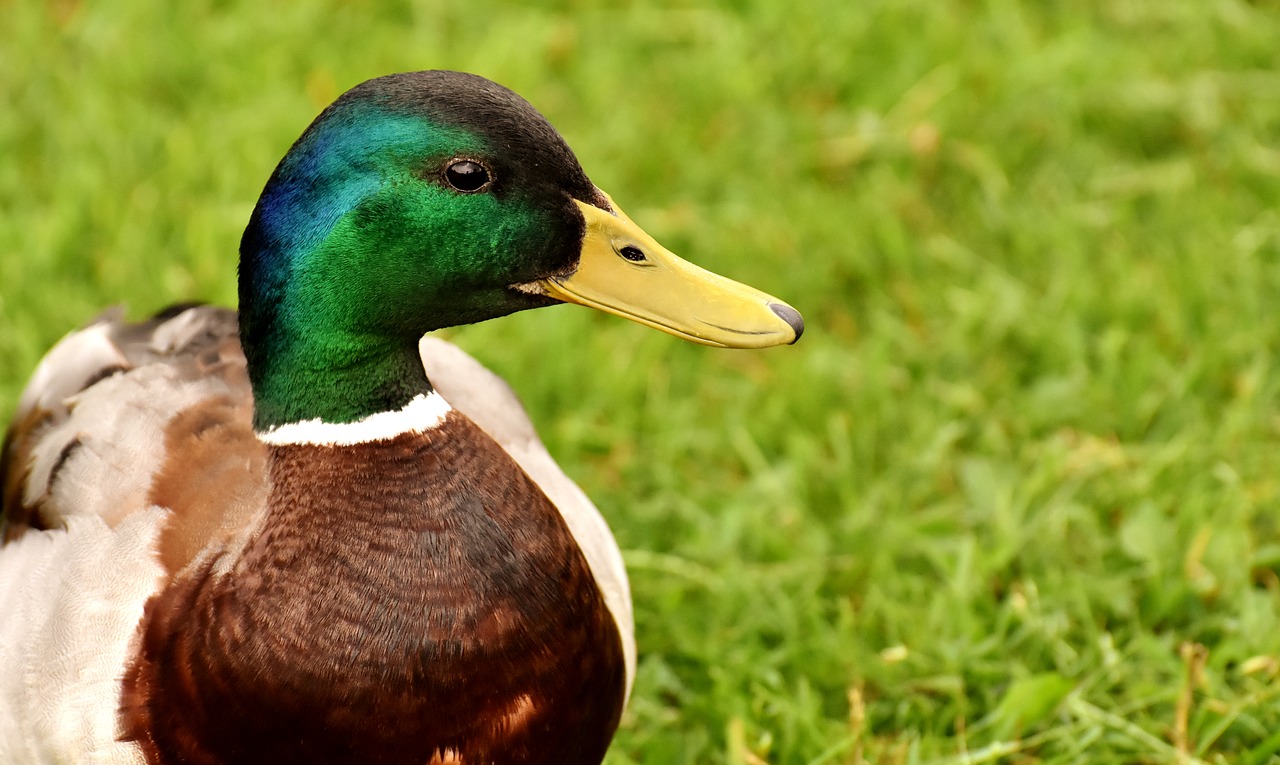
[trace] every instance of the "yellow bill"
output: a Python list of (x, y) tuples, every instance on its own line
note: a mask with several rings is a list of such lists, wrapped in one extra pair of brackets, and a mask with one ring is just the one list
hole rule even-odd
[(585, 219), (586, 229), (579, 266), (572, 275), (544, 279), (537, 285), (550, 296), (563, 301), (588, 306), (632, 320), (682, 338), (710, 346), (733, 348), (760, 348), (796, 342), (803, 331), (803, 320), (796, 310), (768, 294), (697, 267), (666, 250), (627, 217), (615, 204), (615, 214), (575, 200)]

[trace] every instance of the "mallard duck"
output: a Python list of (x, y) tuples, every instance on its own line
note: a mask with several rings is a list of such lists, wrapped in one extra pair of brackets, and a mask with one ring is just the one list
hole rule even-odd
[(599, 763), (630, 693), (636, 658), (629, 589), (620, 553), (600, 513), (550, 458), (509, 387), (461, 350), (424, 333), (558, 303), (585, 304), (708, 346), (755, 348), (796, 342), (804, 328), (799, 313), (775, 298), (687, 264), (659, 245), (589, 180), (566, 143), (542, 115), (516, 94), (477, 75), (436, 71), (389, 75), (357, 85), (321, 113), (281, 160), (261, 194), (240, 245), (239, 312), (203, 305), (176, 306), (138, 324), (110, 312), (60, 341), (39, 364), (19, 402), (3, 451), (3, 545), (0, 549), (0, 763), (401, 764)]

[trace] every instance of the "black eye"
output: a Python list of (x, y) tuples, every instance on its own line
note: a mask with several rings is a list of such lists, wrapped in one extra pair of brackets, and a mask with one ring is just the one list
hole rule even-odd
[(618, 252), (622, 257), (629, 261), (636, 262), (641, 262), (646, 260), (646, 256), (640, 249), (633, 246), (625, 246)]
[(455, 189), (461, 192), (468, 193), (479, 191), (488, 185), (491, 179), (488, 172), (483, 166), (476, 162), (468, 160), (458, 160), (449, 165), (445, 171), (445, 177), (448, 183)]

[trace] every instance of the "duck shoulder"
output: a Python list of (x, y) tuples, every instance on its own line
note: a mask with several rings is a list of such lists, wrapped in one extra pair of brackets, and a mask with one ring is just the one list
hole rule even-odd
[(19, 402), (3, 454), (5, 540), (13, 540), (30, 530), (65, 529), (74, 518), (97, 519), (112, 529), (132, 515), (155, 506), (169, 511), (158, 546), (161, 563), (170, 574), (182, 568), (210, 543), (238, 532), (262, 503), (265, 450), (251, 431), (252, 396), (238, 339), (235, 311), (208, 306), (177, 306), (141, 323), (124, 322), (119, 310), (111, 311), (60, 341), (39, 364)]

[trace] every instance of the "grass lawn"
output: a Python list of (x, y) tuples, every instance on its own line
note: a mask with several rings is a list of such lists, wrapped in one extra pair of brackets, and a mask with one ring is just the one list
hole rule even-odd
[(320, 108), (347, 87), (376, 74), (429, 67), (475, 70), (523, 93), (562, 130), (592, 178), (673, 251), (793, 302), (810, 327), (799, 346), (762, 352), (713, 351), (576, 307), (554, 308), (447, 332), (517, 388), (553, 453), (603, 509), (629, 559), (641, 656), (636, 690), (608, 762), (703, 765), (1013, 762), (1280, 763), (1280, 4), (1273, 0), (1113, 0), (1019, 3), (1009, 0), (694, 0), (661, 8), (642, 3), (558, 2), (539, 9), (499, 2), (296, 3), (0, 0), (0, 411), (9, 411), (37, 358), (62, 334), (115, 301), (139, 315), (190, 297), (232, 304), (238, 236), (276, 160)]

